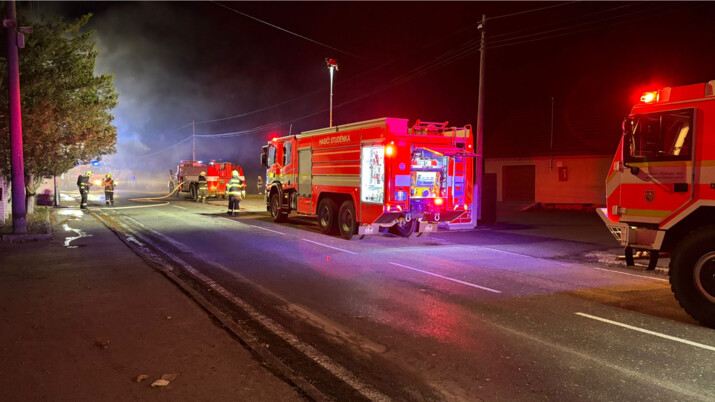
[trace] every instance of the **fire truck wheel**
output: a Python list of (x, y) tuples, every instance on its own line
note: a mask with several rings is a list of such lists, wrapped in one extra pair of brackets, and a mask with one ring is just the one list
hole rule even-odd
[(325, 234), (334, 234), (336, 230), (336, 213), (337, 207), (335, 202), (330, 198), (325, 198), (319, 202), (317, 213), (318, 217), (318, 222), (321, 232)]
[(280, 204), (279, 193), (275, 193), (271, 196), (270, 203), (270, 213), (273, 221), (277, 223), (283, 222), (287, 219), (287, 214), (282, 213), (279, 208)]
[(417, 223), (414, 219), (409, 222), (402, 220), (394, 225), (389, 229), (390, 233), (407, 238), (414, 237), (419, 233), (414, 233), (417, 227)]
[(683, 240), (673, 252), (669, 271), (671, 288), (677, 300), (685, 311), (705, 326), (715, 328), (715, 227), (710, 227), (693, 232), (687, 236)]
[(341, 204), (338, 214), (338, 227), (340, 235), (346, 240), (350, 240), (356, 232), (357, 226), (355, 208), (353, 202), (350, 200), (346, 200)]

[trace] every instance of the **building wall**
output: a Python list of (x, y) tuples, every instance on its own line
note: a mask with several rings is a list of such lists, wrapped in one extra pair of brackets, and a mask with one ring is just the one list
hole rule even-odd
[(503, 166), (533, 165), (535, 169), (535, 202), (545, 203), (584, 204), (605, 204), (605, 179), (613, 158), (612, 154), (607, 156), (565, 156), (553, 157), (553, 165), (551, 157), (507, 158), (491, 158), (485, 160), (485, 173), (495, 173), (497, 177), (497, 201), (503, 201), (504, 190), (503, 175)]

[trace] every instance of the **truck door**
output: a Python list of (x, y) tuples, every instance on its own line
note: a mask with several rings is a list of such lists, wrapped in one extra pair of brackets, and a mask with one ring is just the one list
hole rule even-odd
[(621, 176), (621, 190), (620, 199), (621, 221), (628, 222), (661, 224), (674, 212), (692, 200), (693, 192), (693, 184), (695, 133), (695, 109), (690, 108), (639, 114), (628, 117), (624, 124), (624, 138), (623, 153), (626, 171)]

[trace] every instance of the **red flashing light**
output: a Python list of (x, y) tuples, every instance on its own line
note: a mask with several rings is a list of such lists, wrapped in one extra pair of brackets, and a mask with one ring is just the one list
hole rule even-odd
[(658, 97), (658, 93), (657, 91), (654, 91), (650, 92), (646, 92), (641, 96), (640, 101), (643, 103), (652, 103), (657, 101)]
[(434, 202), (436, 206), (437, 205), (442, 205), (444, 201), (442, 198), (435, 198)]
[(385, 148), (385, 155), (388, 156), (392, 156), (394, 152), (394, 146), (390, 145), (387, 145)]

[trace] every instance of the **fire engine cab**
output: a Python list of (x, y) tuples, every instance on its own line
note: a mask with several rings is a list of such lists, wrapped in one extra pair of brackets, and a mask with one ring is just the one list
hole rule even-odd
[(619, 242), (625, 247), (627, 264), (633, 266), (633, 250), (647, 250), (650, 254), (649, 269), (654, 269), (661, 253), (668, 253), (671, 258), (669, 269), (670, 283), (675, 296), (684, 310), (704, 325), (715, 328), (715, 80), (708, 83), (666, 88), (644, 94), (623, 122), (623, 135), (606, 180), (607, 207), (598, 211), (600, 216)]
[(263, 149), (261, 160), (267, 171), (265, 202), (267, 209), (276, 222), (284, 221), (290, 212), (317, 216), (320, 229), (325, 235), (337, 232), (346, 240), (355, 235), (377, 234), (382, 227), (399, 236), (410, 237), (436, 231), (439, 223), (455, 221), (467, 213), (471, 219), (473, 166), (472, 133), (471, 126), (459, 127), (448, 127), (447, 122), (441, 123), (417, 122), (409, 127), (407, 119), (383, 118), (304, 132), (298, 135), (273, 139)]

